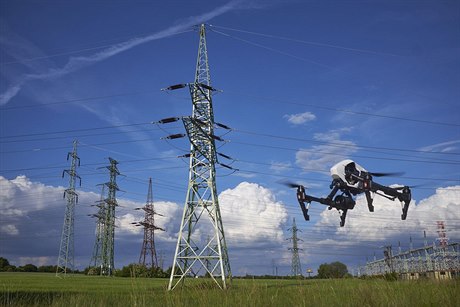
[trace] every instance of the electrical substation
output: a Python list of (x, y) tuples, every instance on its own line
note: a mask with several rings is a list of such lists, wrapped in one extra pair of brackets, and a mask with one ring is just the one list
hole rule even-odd
[(460, 273), (460, 247), (459, 243), (448, 243), (448, 239), (446, 236), (444, 221), (437, 221), (438, 231), (438, 245), (434, 242), (429, 245), (426, 239), (426, 233), (424, 233), (425, 241), (423, 247), (414, 248), (411, 237), (410, 242), (410, 249), (403, 252), (399, 244), (397, 252), (394, 252), (391, 245), (384, 246), (384, 257), (380, 259), (374, 257), (373, 261), (368, 261), (365, 265), (358, 268), (358, 276), (381, 276), (390, 273), (396, 273), (402, 280), (415, 280), (421, 278), (426, 278), (442, 280), (443, 279), (450, 279), (454, 277), (458, 277)]

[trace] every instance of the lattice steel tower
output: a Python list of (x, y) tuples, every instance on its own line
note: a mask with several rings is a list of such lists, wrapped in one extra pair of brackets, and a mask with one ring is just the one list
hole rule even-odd
[(96, 234), (96, 239), (92, 262), (94, 261), (94, 267), (99, 268), (100, 270), (100, 275), (105, 275), (110, 276), (113, 274), (114, 266), (114, 245), (115, 223), (115, 209), (117, 205), (116, 193), (119, 189), (116, 183), (116, 178), (120, 173), (117, 167), (118, 162), (110, 157), (109, 160), (111, 165), (106, 167), (110, 173), (110, 181), (104, 184), (108, 189), (107, 197), (105, 199), (101, 198), (97, 205), (99, 208), (98, 214), (92, 215), (98, 219)]
[(96, 237), (92, 256), (89, 267), (100, 268), (102, 261), (102, 255), (101, 253), (102, 249), (103, 235), (104, 231), (105, 211), (106, 208), (104, 200), (105, 198), (105, 185), (101, 185), (101, 189), (100, 200), (96, 202), (95, 206), (99, 208), (97, 214), (90, 214), (88, 215), (97, 219), (96, 226)]
[(62, 178), (66, 172), (69, 176), (69, 186), (64, 192), (64, 197), (67, 201), (65, 212), (58, 259), (57, 265), (56, 276), (61, 274), (66, 275), (68, 270), (73, 271), (74, 269), (74, 216), (75, 206), (78, 201), (78, 195), (75, 191), (76, 179), (80, 179), (80, 187), (81, 185), (81, 179), (77, 174), (76, 170), (77, 166), (80, 166), (80, 160), (77, 154), (77, 147), (78, 143), (76, 139), (73, 142), (73, 151), (68, 153), (67, 160), (71, 157), (71, 166), (69, 170), (63, 170)]
[[(205, 25), (200, 26), (200, 38), (195, 77), (195, 81), (188, 84), (193, 106), (192, 116), (182, 118), (189, 140), (191, 144), (188, 188), (184, 208), (168, 289), (172, 290), (188, 276), (198, 276), (203, 268), (204, 275), (210, 276), (222, 290), (227, 288), (227, 279), (231, 279), (231, 272), (216, 186), (216, 174), (215, 165), (217, 161), (215, 141), (220, 139), (214, 133), (214, 118), (212, 102), (212, 95), (215, 90), (211, 86), (206, 44)], [(197, 231), (198, 225), (203, 233), (209, 234), (209, 240), (201, 240)], [(173, 89), (188, 86), (186, 85), (178, 85), (169, 89)]]
[(159, 230), (164, 231), (162, 228), (155, 226), (155, 215), (163, 215), (156, 213), (154, 208), (152, 188), (152, 177), (149, 180), (149, 187), (148, 192), (147, 201), (145, 206), (141, 208), (137, 208), (134, 210), (144, 210), (145, 212), (144, 220), (143, 221), (132, 223), (135, 225), (144, 227), (144, 238), (140, 254), (139, 263), (147, 267), (155, 268), (159, 267), (157, 257), (154, 238), (155, 230)]
[(293, 276), (301, 276), (302, 274), (301, 265), (299, 255), (299, 250), (303, 250), (299, 248), (298, 247), (298, 241), (303, 241), (297, 237), (297, 232), (301, 230), (296, 227), (295, 218), (293, 218), (293, 223), (292, 227), (288, 229), (292, 232), (292, 237), (287, 240), (292, 240), (292, 248), (287, 249), (292, 251), (291, 272), (292, 277)]
[(437, 221), (437, 232), (439, 237), (436, 239), (439, 241), (439, 245), (442, 249), (443, 248), (447, 247), (448, 243), (448, 238), (446, 234), (445, 225), (444, 221)]

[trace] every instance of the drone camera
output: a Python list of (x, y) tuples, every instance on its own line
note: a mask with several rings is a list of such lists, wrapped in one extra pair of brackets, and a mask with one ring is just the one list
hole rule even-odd
[(334, 198), (335, 207), (338, 209), (344, 210), (353, 209), (355, 205), (355, 201), (350, 197), (348, 197), (341, 195), (339, 195)]

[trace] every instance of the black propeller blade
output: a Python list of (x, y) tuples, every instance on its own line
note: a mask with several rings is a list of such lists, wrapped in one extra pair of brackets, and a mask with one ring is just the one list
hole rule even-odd
[(301, 186), (303, 186), (297, 183), (296, 183), (286, 180), (282, 180), (278, 181), (278, 183), (289, 187), (292, 188), (297, 188)]
[(405, 173), (403, 172), (369, 172), (372, 176), (377, 177), (394, 176), (401, 176)]
[(423, 184), (420, 184), (418, 185), (404, 186), (392, 187), (396, 190), (402, 190), (407, 187), (408, 188), (417, 188), (423, 186)]

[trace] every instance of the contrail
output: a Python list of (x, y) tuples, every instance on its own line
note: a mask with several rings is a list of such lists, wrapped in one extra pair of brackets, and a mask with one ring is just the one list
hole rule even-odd
[(88, 56), (72, 57), (69, 60), (62, 68), (50, 69), (45, 73), (27, 74), (8, 87), (4, 93), (0, 94), (0, 106), (7, 104), (12, 99), (21, 91), (23, 85), (29, 81), (38, 80), (46, 80), (60, 77), (107, 59), (137, 46), (152, 41), (168, 37), (185, 31), (193, 26), (207, 21), (237, 8), (242, 1), (238, 0), (233, 0), (224, 5), (204, 14), (188, 18), (179, 24), (170, 27), (166, 29), (144, 37), (135, 38), (112, 46), (94, 54)]

